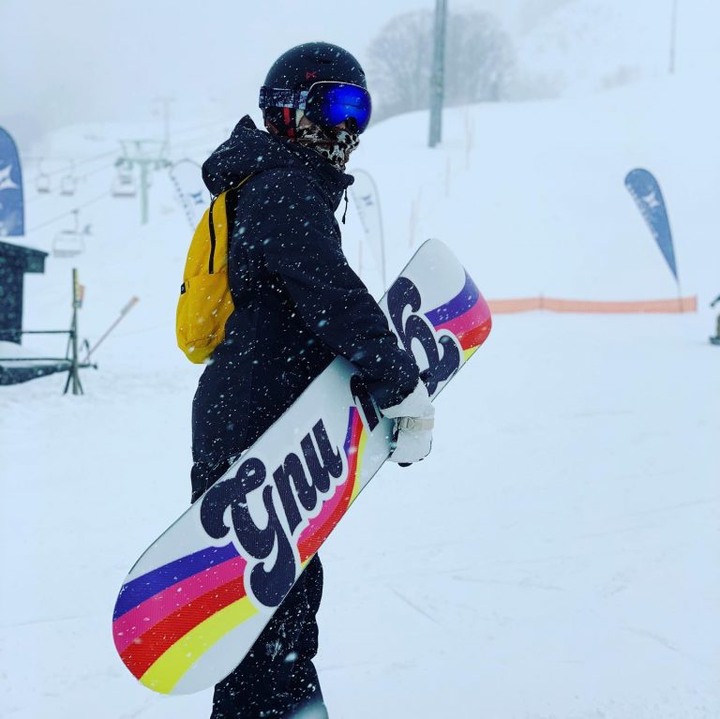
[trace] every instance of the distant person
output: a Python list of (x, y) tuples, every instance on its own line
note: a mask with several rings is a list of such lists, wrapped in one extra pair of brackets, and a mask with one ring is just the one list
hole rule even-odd
[[(203, 180), (214, 197), (251, 176), (237, 191), (237, 204), (228, 257), (229, 278), (235, 309), (227, 321), (224, 341), (216, 348), (200, 379), (193, 403), (193, 441), (192, 497), (195, 502), (338, 355), (354, 363), (385, 416), (423, 418), (416, 429), (400, 429), (392, 460), (406, 464), (420, 460), (430, 452), (433, 408), (413, 357), (400, 347), (380, 308), (345, 259), (335, 213), (353, 178), (345, 173), (346, 165), (370, 119), (371, 104), (362, 67), (349, 52), (332, 44), (312, 42), (289, 49), (272, 65), (259, 95), (266, 131), (258, 130), (249, 116), (242, 117), (229, 138), (203, 164)], [(313, 660), (317, 650), (318, 632), (316, 620), (323, 584), (321, 561), (315, 555), (239, 668), (215, 687), (211, 719), (252, 719), (284, 717), (323, 718), (327, 715)]]
[[(713, 339), (720, 341), (720, 313), (717, 318), (716, 325), (716, 334)], [(720, 294), (709, 304), (711, 308), (720, 302)]]

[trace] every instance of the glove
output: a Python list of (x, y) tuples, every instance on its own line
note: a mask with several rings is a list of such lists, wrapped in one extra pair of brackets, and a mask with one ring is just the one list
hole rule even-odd
[(434, 424), (434, 408), (430, 401), (429, 395), (425, 384), (420, 380), (412, 393), (399, 403), (381, 410), (384, 416), (396, 420), (396, 437), (393, 450), (389, 459), (402, 465), (410, 464), (421, 460), (430, 453), (432, 441), (432, 431)]

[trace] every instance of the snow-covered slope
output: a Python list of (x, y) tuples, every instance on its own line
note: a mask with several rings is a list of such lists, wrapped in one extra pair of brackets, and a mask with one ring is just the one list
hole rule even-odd
[(651, 0), (636, 0), (632, 3), (603, 0), (578, 0), (562, 4), (551, 13), (545, 15), (525, 33), (520, 35), (517, 42), (518, 64), (537, 81), (544, 82), (558, 94), (569, 95), (585, 94), (665, 74), (670, 66), (670, 50), (672, 22), (672, 2), (658, 3)]

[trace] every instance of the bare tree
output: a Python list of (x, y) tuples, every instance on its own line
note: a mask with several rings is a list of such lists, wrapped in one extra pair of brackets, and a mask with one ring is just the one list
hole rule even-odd
[(448, 104), (461, 104), (486, 101), (498, 101), (502, 99), (505, 88), (514, 70), (514, 54), (509, 36), (504, 33), (498, 20), (492, 14), (476, 12), (467, 12), (449, 17), (448, 34), (447, 78), (446, 95)]
[(432, 30), (433, 16), (429, 11), (417, 11), (398, 16), (389, 21), (378, 36), (372, 42), (368, 51), (368, 71), (371, 91), (375, 100), (375, 117), (384, 117), (429, 107), (430, 60), (432, 52)]
[[(375, 118), (380, 119), (404, 112), (425, 109), (429, 106), (429, 92), (434, 14), (429, 11), (415, 11), (398, 16), (388, 22), (371, 44), (368, 51), (368, 68), (369, 80), (375, 103)], [(493, 15), (475, 11), (449, 13), (447, 25), (446, 52), (445, 104), (449, 106), (502, 99), (504, 90), (514, 67), (514, 53), (509, 39)]]

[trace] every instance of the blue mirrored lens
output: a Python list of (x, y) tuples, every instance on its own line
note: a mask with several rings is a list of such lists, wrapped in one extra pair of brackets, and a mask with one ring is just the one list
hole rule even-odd
[(358, 132), (362, 133), (367, 127), (371, 114), (371, 101), (369, 93), (361, 87), (349, 84), (325, 82), (320, 82), (312, 86), (309, 91), (305, 111), (306, 116), (314, 123), (324, 126), (335, 126), (343, 122), (354, 120)]

